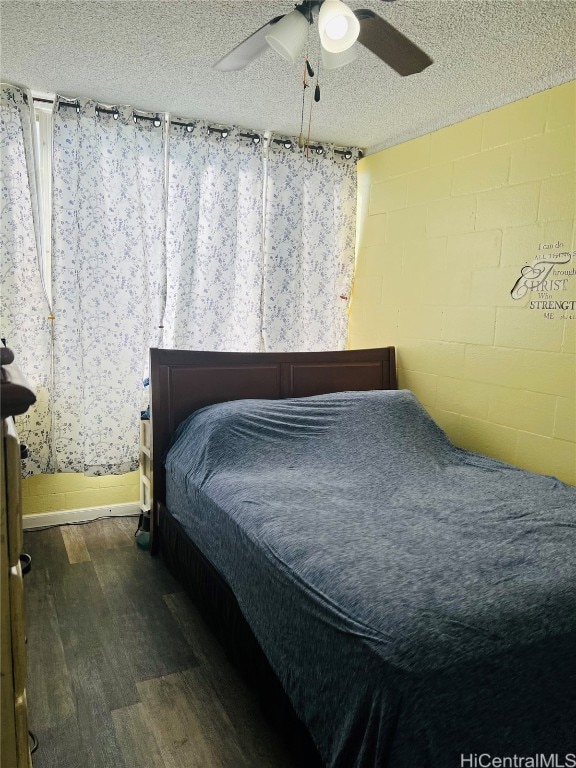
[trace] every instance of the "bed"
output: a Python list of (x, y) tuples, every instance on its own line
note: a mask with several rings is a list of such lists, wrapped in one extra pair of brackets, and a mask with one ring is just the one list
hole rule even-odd
[(240, 667), (254, 680), (269, 712), (273, 712), (298, 748), (299, 765), (344, 768), (443, 768), (473, 764), (481, 756), (567, 755), (576, 751), (576, 567), (572, 556), (576, 542), (576, 488), (454, 447), (409, 392), (396, 390), (393, 348), (350, 352), (252, 355), (151, 350), (153, 478), (153, 546), (185, 584)]

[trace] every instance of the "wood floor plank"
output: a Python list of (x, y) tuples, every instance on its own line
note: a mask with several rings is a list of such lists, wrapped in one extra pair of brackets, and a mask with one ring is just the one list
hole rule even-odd
[[(151, 679), (187, 669), (198, 664), (192, 648), (184, 638), (176, 621), (163, 600), (163, 581), (171, 587), (178, 585), (170, 579), (166, 582), (164, 568), (157, 561), (153, 561), (149, 554), (134, 548), (122, 552), (122, 558), (115, 555), (101, 556), (93, 563), (101, 587), (111, 611), (117, 618), (119, 640), (129, 656), (137, 681)], [(157, 565), (161, 566), (162, 578), (153, 578), (160, 575)]]
[[(131, 546), (135, 541), (135, 535), (138, 525), (139, 515), (130, 515), (130, 516), (114, 518), (114, 523), (117, 530), (125, 533), (129, 540)], [(113, 542), (116, 537), (116, 534), (112, 539)], [(122, 537), (122, 542), (125, 540)]]
[(249, 764), (261, 768), (295, 768), (293, 761), (287, 753), (286, 746), (278, 734), (263, 721), (262, 713), (255, 694), (246, 685), (228, 660), (224, 651), (215, 639), (196, 607), (184, 592), (165, 595), (164, 600), (180, 625), (184, 635), (193, 646), (200, 665), (210, 681), (234, 728), (241, 738), (242, 748), (248, 760)]
[(92, 667), (87, 666), (82, 681), (82, 688), (88, 695), (78, 697), (77, 708), (77, 718), (80, 735), (84, 747), (87, 768), (126, 768), (121, 747), (116, 740), (116, 734), (111, 713), (106, 707), (106, 703), (99, 695), (100, 678), (96, 670)]
[(126, 768), (140, 768), (144, 766), (148, 768), (170, 768), (171, 759), (166, 762), (155, 738), (149, 722), (143, 705), (140, 703), (113, 711), (112, 716), (116, 734), (116, 739), (122, 751)]
[(94, 685), (106, 705), (105, 709), (110, 710), (133, 704), (138, 701), (134, 672), (128, 652), (120, 640), (119, 618), (110, 611), (96, 575), (93, 561), (68, 566), (60, 581), (56, 606), (59, 628), (68, 669), (76, 687), (76, 695), (90, 695), (91, 691), (86, 690), (89, 683)]
[[(101, 551), (98, 558), (98, 566), (101, 562), (104, 568), (107, 564), (116, 569), (118, 578), (125, 578), (125, 585), (130, 594), (138, 601), (144, 593), (159, 595), (182, 591), (182, 586), (169, 572), (160, 558), (151, 557), (149, 552), (139, 549), (133, 538), (131, 547), (124, 548), (120, 551), (116, 550)], [(141, 589), (145, 584), (145, 590)]]
[(86, 562), (91, 560), (83, 535), (82, 526), (78, 525), (71, 525), (69, 526), (64, 526), (60, 529), (70, 564)]
[(250, 764), (243, 753), (234, 730), (225, 711), (201, 668), (195, 668), (171, 675), (139, 683), (138, 688), (156, 739), (161, 748), (172, 756), (176, 764), (193, 768), (249, 768)]
[(53, 580), (58, 578), (65, 571), (65, 567), (69, 562), (60, 527), (42, 530), (37, 528), (24, 531), (24, 547), (26, 552), (32, 556), (32, 571), (37, 568), (44, 568), (50, 573)]
[(35, 567), (26, 578), (25, 586), (26, 624), (28, 667), (28, 696), (29, 722), (33, 730), (44, 730), (60, 726), (75, 715), (75, 704), (72, 687), (59, 628), (55, 602), (55, 589), (47, 569)]
[(129, 518), (114, 518), (97, 520), (82, 526), (83, 535), (87, 550), (92, 558), (98, 557), (102, 552), (135, 546), (135, 539), (134, 534), (137, 527), (137, 517)]
[(38, 740), (38, 748), (33, 756), (33, 768), (85, 768), (90, 764), (86, 748), (81, 736), (75, 712), (66, 720), (58, 724), (42, 728), (31, 722), (30, 727)]
[[(60, 724), (47, 728), (32, 728), (38, 740), (38, 748), (33, 757), (33, 768), (126, 768), (122, 751), (116, 740), (110, 714), (87, 709), (85, 703), (82, 703), (79, 712)], [(144, 768), (148, 763), (140, 763)]]

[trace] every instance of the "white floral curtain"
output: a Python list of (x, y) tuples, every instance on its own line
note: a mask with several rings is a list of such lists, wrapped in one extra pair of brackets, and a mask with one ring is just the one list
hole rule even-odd
[(349, 295), (354, 263), (357, 152), (320, 146), (301, 151), (295, 141), (272, 137), (268, 145), (259, 134), (177, 119), (166, 122), (163, 116), (135, 112), (129, 107), (103, 106), (89, 100), (56, 99), (53, 120), (52, 192), (52, 307), (48, 306), (41, 275), (30, 101), (21, 90), (9, 86), (2, 91), (2, 330), (40, 399), (21, 430), (32, 451), (31, 471), (69, 471), (96, 474), (122, 473), (137, 468), (138, 426), (150, 346), (214, 350), (261, 351), (340, 349), (345, 347)]
[(30, 95), (14, 86), (2, 84), (0, 98), (0, 207), (1, 335), (15, 354), (16, 362), (36, 394), (37, 401), (26, 413), (17, 418), (19, 435), (30, 451), (24, 463), (25, 474), (50, 471), (51, 465), (50, 414), (50, 331), (50, 309), (44, 288), (40, 264), (40, 226), (36, 192), (33, 117), (30, 108), (32, 103)]
[(265, 252), (263, 306), (263, 336), (265, 349), (276, 351), (344, 350), (346, 344), (349, 295), (353, 276), (355, 252), (356, 168), (357, 151), (341, 151), (325, 145), (316, 145), (305, 151), (299, 149), (295, 140), (273, 137), (268, 154), (265, 215)]
[(164, 345), (173, 348), (226, 351), (258, 351), (260, 347), (261, 318), (263, 162), (259, 135), (245, 134), (236, 129), (211, 129), (208, 125), (175, 119), (170, 127), (166, 245), (167, 293), (164, 323)]
[(87, 99), (72, 103), (59, 99), (55, 105), (53, 143), (53, 232), (52, 255), (53, 305), (55, 320), (54, 345), (54, 437), (56, 469), (96, 475), (126, 472), (137, 468), (138, 424), (142, 400), (142, 378), (147, 370), (148, 347), (158, 345), (163, 303), (164, 245), (164, 121), (149, 115), (135, 116), (131, 108), (104, 108)]

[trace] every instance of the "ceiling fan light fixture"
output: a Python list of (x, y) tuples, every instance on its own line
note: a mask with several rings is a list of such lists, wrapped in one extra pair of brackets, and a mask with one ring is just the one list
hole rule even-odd
[(349, 48), (339, 53), (331, 53), (321, 46), (321, 56), (323, 68), (327, 70), (334, 70), (342, 67), (354, 61), (358, 56), (358, 47), (354, 45)]
[(309, 23), (307, 19), (299, 10), (296, 9), (285, 16), (277, 23), (273, 27), (270, 33), (266, 35), (265, 39), (269, 46), (285, 59), (292, 63), (298, 60), (304, 48), (307, 39)]
[(324, 0), (320, 8), (318, 19), (318, 28), (322, 46), (328, 53), (340, 53), (350, 48), (358, 37), (360, 30), (360, 25), (359, 21), (351, 9), (340, 0)]

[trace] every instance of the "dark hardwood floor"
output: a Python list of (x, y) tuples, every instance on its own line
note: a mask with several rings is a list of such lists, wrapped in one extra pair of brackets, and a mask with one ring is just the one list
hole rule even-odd
[(25, 549), (32, 557), (32, 571), (25, 579), (28, 649), (28, 686), (29, 726), (40, 742), (33, 756), (34, 768), (296, 768), (283, 742), (264, 720), (255, 699), (230, 664), (193, 605), (161, 562), (136, 547), (134, 535), (136, 520), (115, 518), (81, 525), (25, 532)]

